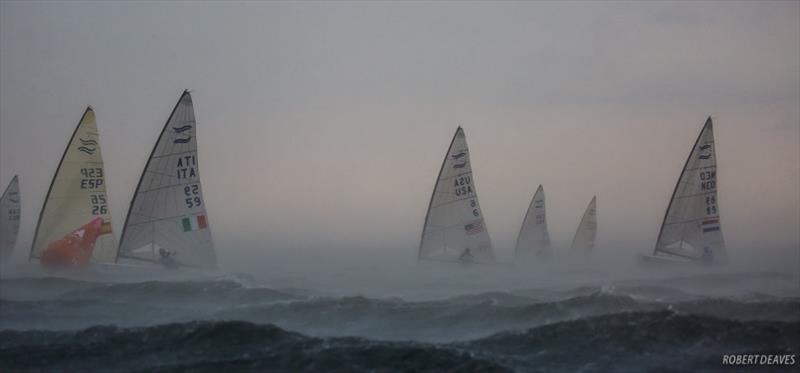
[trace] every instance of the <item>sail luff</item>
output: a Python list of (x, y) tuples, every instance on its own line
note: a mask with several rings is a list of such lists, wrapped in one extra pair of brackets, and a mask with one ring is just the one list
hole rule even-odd
[(36, 247), (38, 235), (44, 213), (55, 182), (65, 158), (69, 150), (69, 146), (73, 141), (81, 126), (88, 112), (93, 109), (89, 106), (85, 110), (68, 141), (55, 172), (54, 173), (42, 206), (39, 213), (31, 247), (29, 254), (29, 261), (34, 258), (34, 251)]
[[(125, 241), (125, 237), (127, 230), (130, 217), (137, 197), (148, 168), (159, 145), (169, 124), (172, 120), (183, 98), (189, 93), (188, 89), (185, 89), (173, 108), (170, 115), (164, 124), (150, 153), (148, 157), (145, 165), (140, 175), (140, 177), (131, 199), (124, 223), (122, 232), (119, 243), (121, 247)], [(118, 250), (115, 262), (117, 262), (121, 256), (124, 257), (122, 250)], [(145, 260), (141, 258), (132, 258), (131, 259)]]
[(459, 132), (463, 132), (462, 128), (458, 126), (456, 131), (453, 136), (444, 157), (432, 191), (427, 210), (422, 232), (421, 234), (419, 247), (418, 250), (418, 262), (421, 258), (425, 235), (429, 220), (431, 210), (438, 185), (446, 164), (449, 155)]
[(679, 187), (694, 153), (707, 128), (712, 122), (712, 118), (709, 116), (703, 127), (697, 137), (695, 142), (688, 155), (681, 172), (677, 180), (664, 215), (654, 249), (654, 256), (659, 251), (659, 247), (667, 219), (674, 200)]

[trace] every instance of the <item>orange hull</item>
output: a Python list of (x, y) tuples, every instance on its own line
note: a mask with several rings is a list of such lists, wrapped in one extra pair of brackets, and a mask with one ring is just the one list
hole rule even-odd
[(54, 268), (77, 267), (86, 267), (90, 262), (96, 239), (101, 235), (110, 231), (110, 224), (104, 223), (102, 218), (95, 218), (95, 219), (63, 237), (49, 244), (47, 248), (42, 254), (40, 258), (40, 263), (46, 267)]

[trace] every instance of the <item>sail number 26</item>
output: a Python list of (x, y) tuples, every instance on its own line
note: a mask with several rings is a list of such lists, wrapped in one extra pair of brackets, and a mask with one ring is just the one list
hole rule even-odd
[(202, 201), (199, 195), (199, 184), (193, 184), (184, 186), (185, 202), (188, 208), (198, 207), (202, 205)]

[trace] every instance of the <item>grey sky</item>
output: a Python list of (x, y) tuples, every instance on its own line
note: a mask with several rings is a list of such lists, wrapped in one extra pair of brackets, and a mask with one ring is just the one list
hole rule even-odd
[(199, 3), (1, 2), (0, 11), (0, 181), (4, 186), (16, 172), (21, 175), (23, 222), (17, 259), (30, 244), (38, 211), (64, 146), (86, 105), (96, 108), (117, 237), (139, 175), (161, 127), (184, 87), (192, 90), (197, 113), (202, 180), (216, 246), (245, 258), (293, 249), (321, 252), (334, 249), (397, 250), (415, 256), (427, 204), (443, 154), (457, 125), (465, 128), (481, 203), (498, 257), (509, 258), (526, 207), (538, 184), (545, 184), (552, 240), (559, 248), (568, 245), (585, 206), (594, 194), (598, 194), (599, 248), (647, 253), (653, 246), (667, 201), (690, 147), (708, 114), (715, 118), (723, 232), (734, 252), (800, 247), (800, 2), (462, 3)]

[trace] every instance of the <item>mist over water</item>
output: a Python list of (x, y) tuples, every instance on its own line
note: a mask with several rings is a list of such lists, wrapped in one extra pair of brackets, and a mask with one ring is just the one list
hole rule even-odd
[[(800, 17), (799, 2), (517, 3), (187, 3), (0, 2), (0, 186), (20, 175), (22, 228), (12, 258), (0, 264), (0, 371), (51, 370), (86, 371), (254, 370), (323, 371), (718, 371), (723, 354), (794, 354), (800, 352)], [(92, 266), (84, 271), (49, 271), (27, 261), (38, 215), (59, 158), (86, 105), (95, 108), (114, 234), (119, 238), (132, 196), (150, 150), (182, 90), (189, 88), (193, 99), (203, 199), (219, 265), (218, 271), (168, 271), (152, 266)], [(713, 119), (718, 172), (720, 223), (730, 261), (726, 266), (644, 267), (636, 257), (652, 252), (669, 198), (694, 139), (709, 114)], [(498, 264), (468, 265), (418, 260), (418, 250), (427, 207), (443, 156), (457, 126), (465, 129), (475, 188)], [(547, 226), (555, 255), (547, 261), (515, 260), (514, 247), (527, 207), (539, 183), (547, 193)], [(597, 246), (586, 256), (569, 249), (584, 208), (597, 195)]]

